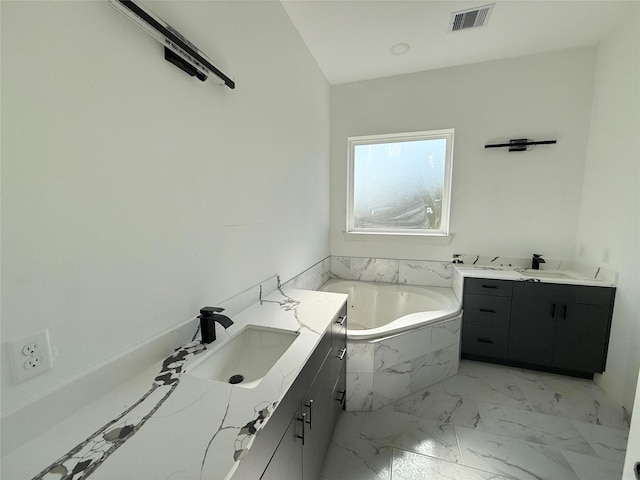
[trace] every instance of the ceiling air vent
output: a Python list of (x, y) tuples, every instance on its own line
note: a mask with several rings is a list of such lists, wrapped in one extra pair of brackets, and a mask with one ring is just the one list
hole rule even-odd
[(453, 32), (472, 28), (485, 26), (495, 4), (491, 4), (483, 6), (452, 13), (448, 31)]

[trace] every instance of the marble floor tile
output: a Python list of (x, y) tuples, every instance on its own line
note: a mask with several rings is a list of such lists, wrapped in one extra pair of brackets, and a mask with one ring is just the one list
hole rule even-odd
[(587, 423), (573, 421), (574, 424), (577, 429), (591, 446), (599, 457), (613, 461), (624, 462), (627, 443), (628, 441), (629, 431), (625, 429), (619, 429)]
[(453, 426), (441, 424), (436, 421), (422, 418), (398, 412), (374, 412), (363, 414), (362, 438), (384, 445), (411, 451), (456, 463), (461, 463), (459, 450)]
[(433, 388), (431, 387), (408, 396), (394, 403), (393, 410), (399, 412), (406, 413), (425, 418), (432, 419), (444, 424), (458, 425), (471, 428), (479, 428), (481, 424), (481, 420), (476, 402), (468, 395), (459, 395), (454, 392), (451, 393), (440, 388)]
[(535, 443), (516, 440), (512, 438), (455, 426), (458, 438), (463, 464), (470, 467), (503, 475), (521, 480), (580, 480), (559, 448), (545, 446)]
[(589, 455), (596, 455), (594, 450), (571, 420), (538, 413), (482, 403), (478, 403), (484, 431), (491, 433), (572, 451)]
[(571, 419), (577, 421), (623, 429), (629, 429), (628, 419), (623, 408), (608, 398), (604, 392), (596, 392), (592, 395), (587, 395), (579, 391), (568, 391), (546, 390), (533, 389), (522, 387), (522, 390), (533, 410), (537, 412)]
[(442, 460), (417, 454), (410, 452), (394, 449), (393, 453), (392, 474), (392, 480), (506, 480), (507, 477), (467, 467)]
[(602, 459), (602, 458), (565, 451), (563, 453), (580, 480), (618, 480), (622, 478), (624, 462), (620, 462)]
[(360, 438), (363, 423), (364, 413), (358, 412), (341, 411), (334, 431), (334, 435), (347, 435), (356, 438)]
[[(403, 398), (374, 412), (346, 413), (341, 415), (334, 439), (332, 462), (343, 462), (337, 472), (331, 473), (329, 466), (322, 480), (391, 478), (395, 480), (514, 480), (619, 480), (627, 443), (629, 418), (621, 407), (614, 402), (592, 381), (514, 368), (461, 360), (459, 374)], [(366, 461), (357, 459), (357, 455), (386, 466), (368, 469)], [(452, 442), (456, 442), (459, 454), (456, 458)], [(390, 456), (393, 450), (393, 463), (389, 468)], [(453, 428), (455, 439), (449, 436)]]
[(334, 435), (326, 457), (321, 475), (331, 480), (391, 480), (391, 459), (392, 449), (367, 440), (354, 438), (349, 436)]

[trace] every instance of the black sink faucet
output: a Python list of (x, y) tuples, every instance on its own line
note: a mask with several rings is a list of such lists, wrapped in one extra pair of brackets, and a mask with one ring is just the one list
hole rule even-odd
[(532, 264), (531, 268), (535, 270), (539, 270), (539, 265), (542, 263), (546, 263), (541, 254), (533, 254), (532, 260)]
[(200, 320), (200, 328), (202, 340), (202, 343), (208, 344), (216, 340), (215, 326), (215, 322), (219, 323), (226, 329), (235, 323), (228, 317), (219, 313), (225, 310), (219, 307), (204, 307), (200, 310), (200, 314), (198, 317)]

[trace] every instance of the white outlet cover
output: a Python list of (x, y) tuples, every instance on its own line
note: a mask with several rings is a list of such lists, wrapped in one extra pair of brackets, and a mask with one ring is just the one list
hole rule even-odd
[[(45, 330), (37, 334), (15, 341), (9, 342), (14, 378), (16, 383), (20, 383), (39, 375), (53, 368), (53, 359), (48, 330)], [(34, 367), (30, 367), (31, 363), (30, 360), (36, 357), (41, 357), (42, 360)], [(35, 348), (24, 348), (28, 346), (35, 346)], [(27, 353), (32, 351), (31, 356)]]

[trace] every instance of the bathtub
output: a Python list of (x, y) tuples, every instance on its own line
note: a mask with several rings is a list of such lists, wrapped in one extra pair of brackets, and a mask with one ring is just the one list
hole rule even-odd
[(349, 294), (347, 338), (356, 341), (382, 338), (451, 319), (459, 315), (461, 310), (459, 302), (450, 288), (378, 283), (333, 279), (323, 285), (320, 290), (329, 292)]
[(450, 288), (413, 286), (409, 285), (376, 283), (333, 279), (324, 284), (320, 290), (348, 294), (347, 353), (346, 376), (347, 380), (346, 409), (350, 411), (368, 411), (375, 410), (454, 375), (458, 373), (460, 353), (461, 313), (460, 304)]

